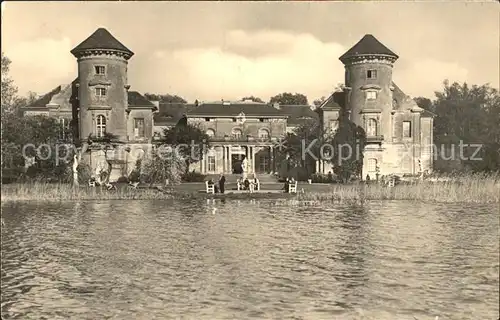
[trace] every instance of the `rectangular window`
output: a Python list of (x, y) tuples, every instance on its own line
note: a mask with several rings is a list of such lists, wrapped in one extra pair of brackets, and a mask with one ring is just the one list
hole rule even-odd
[(403, 121), (403, 138), (410, 138), (412, 136), (411, 131), (411, 122), (409, 121)]
[(105, 96), (106, 96), (107, 92), (106, 88), (96, 88), (95, 91), (96, 89), (95, 93), (96, 91), (96, 96), (100, 97)]
[(211, 172), (215, 172), (215, 164), (216, 164), (215, 160), (215, 156), (209, 156), (207, 157), (208, 165), (208, 171)]
[(367, 90), (366, 95), (367, 100), (375, 100), (377, 97), (377, 92), (375, 91), (368, 91)]
[(377, 79), (377, 70), (367, 70), (367, 78), (370, 79)]
[(105, 66), (95, 66), (95, 74), (98, 75), (104, 75), (105, 73)]
[(377, 160), (373, 158), (369, 159), (368, 158), (367, 165), (367, 171), (370, 172), (376, 172), (377, 166)]
[(145, 124), (144, 118), (135, 118), (134, 121), (134, 137), (137, 138), (143, 138), (145, 135), (145, 128), (144, 124)]

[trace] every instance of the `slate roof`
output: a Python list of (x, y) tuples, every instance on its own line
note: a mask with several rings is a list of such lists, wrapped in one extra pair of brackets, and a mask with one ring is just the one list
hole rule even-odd
[[(60, 85), (31, 104), (27, 106), (23, 107), (23, 109), (27, 109), (46, 108), (46, 105), (51, 101), (54, 96), (62, 92), (63, 87), (64, 86)], [(156, 108), (156, 106), (148, 100), (142, 95), (138, 92), (134, 91), (128, 91), (128, 105), (132, 107), (136, 106), (139, 107), (147, 107)], [(71, 82), (72, 87), (78, 80), (78, 78)]]
[(288, 116), (287, 125), (292, 126), (303, 124), (307, 122), (307, 121), (311, 119), (315, 120), (319, 120), (319, 116), (318, 113), (311, 110), (310, 106), (306, 105), (283, 105), (279, 107), (283, 114)]
[(193, 105), (180, 103), (161, 103), (160, 101), (159, 107), (159, 111), (154, 114), (154, 124), (157, 126), (165, 126), (176, 125), (179, 120), (183, 117), (189, 109), (194, 107)]
[(155, 108), (156, 110), (156, 106), (138, 92), (134, 91), (129, 91), (128, 94), (128, 105), (131, 107), (135, 107), (133, 106), (140, 107), (148, 107)]
[(31, 104), (27, 106), (23, 107), (23, 109), (40, 108), (46, 108), (46, 106), (52, 99), (55, 95), (61, 92), (62, 88), (61, 84), (51, 91), (35, 101)]
[(398, 59), (398, 55), (393, 52), (376, 39), (373, 35), (367, 34), (358, 42), (339, 58), (342, 61), (344, 61), (351, 57), (359, 55), (367, 55), (372, 54), (387, 55), (392, 56)]
[(281, 111), (271, 105), (258, 103), (253, 104), (247, 103), (231, 103), (225, 106), (222, 102), (220, 103), (205, 103), (187, 110), (188, 116), (223, 116), (234, 117), (238, 116), (242, 112), (247, 116), (251, 116), (259, 117), (257, 116), (268, 117), (270, 116), (275, 117), (287, 117)]
[(95, 32), (73, 49), (70, 52), (74, 55), (82, 51), (93, 49), (109, 49), (122, 51), (128, 53), (131, 57), (134, 53), (126, 47), (112, 35), (109, 31), (104, 28), (98, 28)]

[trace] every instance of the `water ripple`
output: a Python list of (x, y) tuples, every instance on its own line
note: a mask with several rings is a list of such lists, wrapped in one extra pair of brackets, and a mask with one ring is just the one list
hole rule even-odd
[(2, 217), (5, 222), (1, 237), (1, 319), (233, 319), (410, 319), (497, 319), (499, 292), (499, 208), (485, 206), (437, 205), (402, 202), (373, 202), (362, 206), (320, 205), (310, 206), (278, 203), (268, 200), (258, 201), (194, 201), (187, 203), (167, 201), (109, 201), (70, 203), (22, 203), (2, 205)]

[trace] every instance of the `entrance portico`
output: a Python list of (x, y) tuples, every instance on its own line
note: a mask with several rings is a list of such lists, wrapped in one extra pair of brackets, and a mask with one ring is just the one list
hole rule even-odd
[(234, 144), (229, 142), (227, 143), (210, 146), (203, 158), (198, 164), (200, 173), (205, 174), (215, 174), (219, 173), (230, 174), (240, 174), (243, 172), (242, 163), (245, 158), (247, 162), (246, 173), (250, 174), (261, 173), (270, 173), (275, 171), (274, 168), (275, 150), (272, 144)]

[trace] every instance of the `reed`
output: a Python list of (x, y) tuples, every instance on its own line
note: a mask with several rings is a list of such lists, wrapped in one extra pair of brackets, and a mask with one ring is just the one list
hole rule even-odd
[[(391, 188), (375, 184), (329, 185), (309, 184), (299, 185), (298, 190), (305, 189), (296, 196), (289, 194), (298, 200), (317, 202), (317, 201), (329, 201), (347, 203), (361, 203), (372, 200), (406, 200), (445, 203), (500, 203), (500, 174), (471, 174), (450, 176), (436, 181), (416, 181), (412, 183), (398, 185)], [(125, 185), (111, 191), (99, 187), (95, 188), (84, 187), (74, 188), (68, 184), (30, 183), (3, 185), (1, 189), (2, 202), (9, 201), (59, 201), (82, 200), (143, 200), (176, 199), (185, 200), (205, 198), (214, 196), (198, 192), (197, 189), (202, 190), (204, 186), (193, 185), (193, 190), (183, 190), (174, 186), (169, 192), (161, 192), (156, 189), (134, 189)], [(258, 197), (247, 194), (242, 194), (235, 198), (241, 199)], [(259, 198), (280, 197), (279, 194), (263, 195)], [(233, 194), (226, 197), (233, 198)]]
[(1, 190), (2, 202), (7, 201), (56, 201), (79, 200), (135, 200), (142, 199), (146, 200), (163, 199), (170, 199), (174, 197), (171, 193), (164, 193), (154, 189), (134, 189), (126, 186), (117, 188), (116, 190), (109, 191), (104, 188), (74, 187), (70, 184), (36, 183), (24, 183), (22, 184), (3, 185)]
[(430, 202), (451, 203), (500, 203), (500, 174), (470, 174), (468, 175), (458, 175), (443, 177), (437, 181), (415, 181), (411, 183), (401, 184), (391, 188), (375, 184), (367, 185), (363, 184), (355, 185), (334, 185), (326, 191), (306, 192), (299, 195), (300, 200), (321, 201), (348, 202), (361, 202), (373, 200), (409, 200)]

